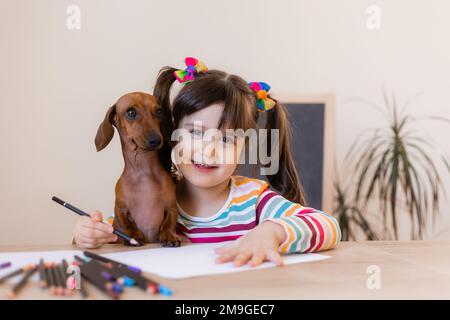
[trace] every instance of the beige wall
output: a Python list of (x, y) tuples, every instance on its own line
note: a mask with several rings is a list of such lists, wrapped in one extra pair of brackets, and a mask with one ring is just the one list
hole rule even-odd
[[(411, 109), (415, 114), (437, 114), (450, 117), (449, 99), (450, 51), (450, 2), (446, 0), (420, 1), (309, 0), (259, 1), (253, 0), (203, 1), (23, 0), (0, 0), (0, 216), (0, 245), (27, 244), (56, 244), (69, 242), (75, 217), (49, 200), (54, 194), (86, 210), (99, 209), (107, 213), (113, 210), (114, 184), (123, 166), (117, 136), (107, 149), (97, 154), (93, 142), (96, 129), (106, 110), (121, 94), (130, 91), (151, 91), (157, 71), (162, 65), (182, 66), (183, 57), (191, 55), (201, 58), (212, 68), (221, 68), (238, 74), (249, 80), (264, 80), (271, 84), (274, 92), (293, 93), (311, 93), (332, 92), (337, 95), (337, 141), (338, 163), (342, 167), (344, 154), (361, 129), (380, 124), (381, 118), (368, 108), (349, 102), (351, 98), (362, 97), (381, 104), (381, 86), (397, 93), (401, 102), (420, 92)], [(382, 26), (377, 32), (366, 29), (366, 7), (374, 2), (382, 9)], [(450, 153), (448, 139), (450, 128), (434, 124), (424, 124), (423, 129)], [(78, 4), (82, 11), (81, 30), (69, 31), (66, 27), (66, 9), (69, 4)], [(444, 203), (438, 225), (427, 237), (449, 238), (448, 203)], [(401, 226), (406, 236), (407, 223)]]

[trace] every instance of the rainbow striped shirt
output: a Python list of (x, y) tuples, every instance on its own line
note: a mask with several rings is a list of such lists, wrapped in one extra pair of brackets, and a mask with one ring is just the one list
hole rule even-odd
[(341, 232), (337, 220), (327, 213), (289, 201), (277, 193), (269, 189), (269, 185), (266, 181), (239, 176), (232, 176), (229, 196), (223, 207), (216, 213), (209, 217), (195, 217), (188, 214), (177, 204), (179, 212), (177, 232), (194, 243), (207, 243), (234, 240), (245, 234), (259, 224), (265, 221), (272, 221), (282, 225), (287, 235), (286, 241), (279, 246), (280, 253), (288, 253), (299, 252), (303, 253), (319, 251), (334, 248), (341, 239)]

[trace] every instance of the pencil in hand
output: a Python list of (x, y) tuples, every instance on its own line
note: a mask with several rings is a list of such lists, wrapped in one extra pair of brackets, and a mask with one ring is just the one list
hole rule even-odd
[[(63, 206), (77, 214), (81, 216), (85, 216), (89, 217), (91, 216), (87, 213), (62, 200), (55, 196), (54, 197), (53, 195), (52, 200)], [(129, 242), (131, 245), (136, 246), (142, 246), (143, 244), (139, 241), (135, 239), (116, 229), (114, 229), (113, 233), (119, 237)]]

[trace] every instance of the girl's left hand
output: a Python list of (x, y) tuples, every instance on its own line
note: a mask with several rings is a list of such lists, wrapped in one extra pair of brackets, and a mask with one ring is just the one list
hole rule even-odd
[(216, 259), (216, 263), (222, 263), (234, 261), (235, 266), (239, 267), (248, 263), (250, 266), (255, 267), (259, 265), (264, 261), (272, 261), (278, 266), (285, 265), (278, 251), (279, 245), (285, 241), (286, 235), (283, 227), (272, 221), (266, 221), (261, 224), (243, 236), (229, 244), (215, 249), (215, 253), (221, 255)]

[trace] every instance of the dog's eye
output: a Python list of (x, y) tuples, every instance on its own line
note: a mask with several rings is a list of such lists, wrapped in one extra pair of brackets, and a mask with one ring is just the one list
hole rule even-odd
[(134, 120), (136, 118), (137, 114), (137, 112), (135, 108), (129, 108), (126, 112), (126, 114), (125, 112), (127, 118), (131, 120)]
[(156, 116), (158, 117), (162, 117), (164, 113), (163, 114), (163, 109), (161, 108), (157, 108), (156, 111)]

